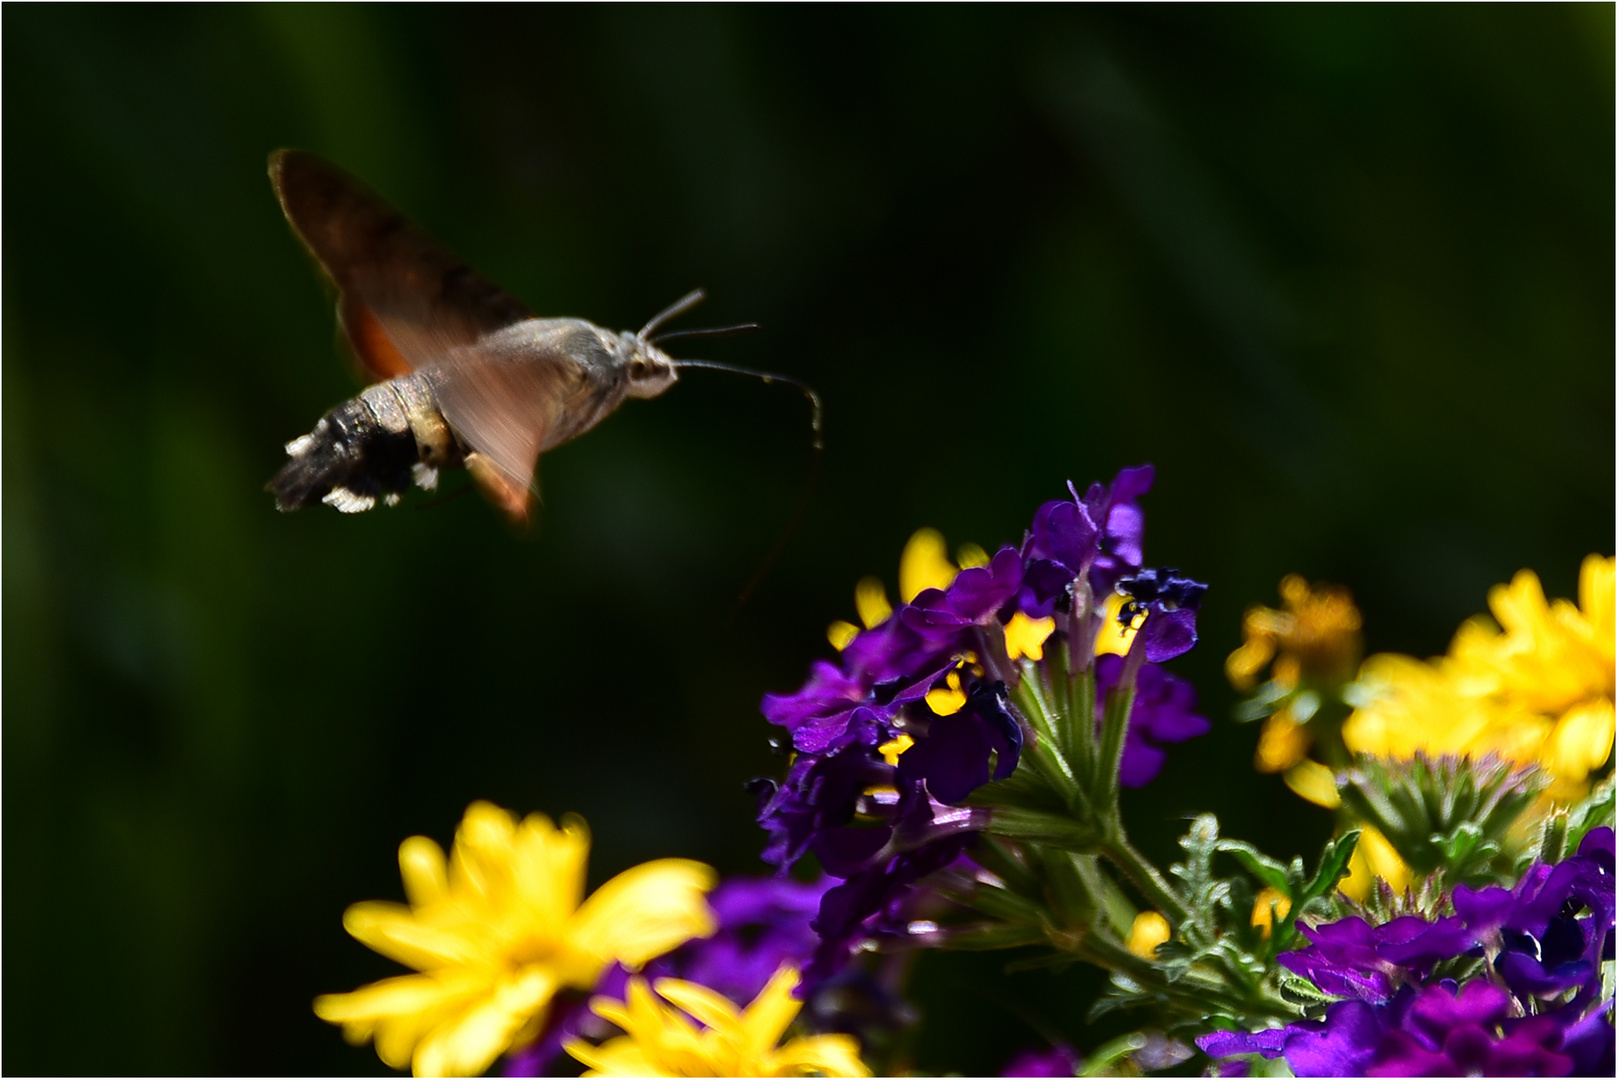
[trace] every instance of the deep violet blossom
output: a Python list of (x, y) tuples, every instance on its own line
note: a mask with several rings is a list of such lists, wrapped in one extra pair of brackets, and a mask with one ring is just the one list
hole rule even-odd
[[(1207, 718), (1195, 712), (1196, 696), (1192, 685), (1152, 663), (1141, 665), (1136, 684), (1136, 696), (1131, 712), (1118, 781), (1122, 786), (1136, 788), (1144, 786), (1158, 775), (1166, 759), (1164, 744), (1178, 743), (1207, 733), (1212, 728)], [(1095, 665), (1097, 709), (1096, 716), (1099, 724), (1107, 693), (1116, 685), (1123, 669), (1124, 658), (1110, 654), (1098, 657)]]
[[(789, 734), (796, 754), (782, 782), (756, 781), (760, 823), (769, 837), (762, 857), (783, 872), (811, 851), (838, 883), (826, 893), (813, 924), (822, 942), (805, 974), (806, 987), (835, 973), (862, 941), (906, 933), (905, 899), (919, 879), (955, 862), (991, 818), (988, 809), (964, 805), (975, 790), (1015, 771), (1031, 729), (1010, 704), (1007, 687), (1020, 672), (1008, 655), (1004, 626), (1018, 615), (1031, 620), (1073, 609), (1075, 589), (1087, 589), (1085, 605), (1093, 642), (1104, 599), (1126, 578), (1136, 583), (1134, 620), (1143, 612), (1142, 651), (1127, 667), (1119, 656), (1103, 655), (1096, 664), (1098, 718), (1109, 692), (1129, 670), (1136, 678), (1136, 697), (1123, 753), (1120, 783), (1137, 788), (1158, 775), (1164, 760), (1163, 746), (1207, 732), (1190, 686), (1147, 661), (1179, 654), (1195, 640), (1195, 608), (1204, 586), (1170, 572), (1141, 571), (1143, 516), (1137, 499), (1151, 487), (1153, 470), (1149, 466), (1121, 471), (1113, 482), (1041, 506), (1020, 547), (1002, 547), (985, 564), (960, 570), (944, 588), (926, 588), (880, 623), (847, 640), (837, 662), (817, 661), (797, 692), (765, 695), (760, 711)], [(948, 689), (947, 702), (930, 696)]]
[[(1407, 915), (1374, 927), (1358, 916), (1304, 931), (1311, 946), (1279, 957), (1281, 963), (1341, 1000), (1329, 1006), (1324, 1018), (1253, 1033), (1215, 1032), (1196, 1041), (1213, 1058), (1242, 1054), (1284, 1057), (1296, 1075), (1612, 1075), (1614, 1030), (1607, 1003), (1599, 1003), (1601, 960), (1612, 958), (1614, 925), (1613, 830), (1603, 827), (1586, 834), (1576, 855), (1556, 865), (1534, 863), (1513, 889), (1456, 887), (1453, 899), (1457, 914), (1431, 921)], [(1461, 985), (1451, 979), (1428, 980), (1428, 975), (1442, 960), (1479, 955), (1490, 968)]]

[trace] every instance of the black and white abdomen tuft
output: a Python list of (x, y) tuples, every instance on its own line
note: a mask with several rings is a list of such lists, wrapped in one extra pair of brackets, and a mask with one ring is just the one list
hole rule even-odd
[(289, 460), (267, 486), (282, 512), (322, 503), (348, 514), (372, 509), (379, 500), (392, 506), (413, 482), (428, 491), (436, 487), (438, 467), (459, 464), (462, 452), (434, 403), (430, 385), (419, 376), (412, 375), (371, 386), (360, 395), (333, 408), (310, 431), (285, 445)]

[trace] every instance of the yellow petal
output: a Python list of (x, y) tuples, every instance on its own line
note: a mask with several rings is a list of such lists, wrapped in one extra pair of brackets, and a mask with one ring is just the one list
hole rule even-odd
[(1387, 882), (1395, 894), (1403, 894), (1412, 882), (1412, 873), (1388, 840), (1372, 826), (1363, 825), (1360, 837), (1350, 861), (1350, 874), (1339, 883), (1339, 890), (1352, 899), (1362, 901), (1369, 895), (1374, 879), (1379, 878)]
[(579, 905), (584, 892), (590, 839), (588, 829), (583, 820), (575, 816), (565, 817), (561, 828), (555, 827), (547, 816), (531, 813), (516, 831), (508, 856), (511, 881), (527, 912), (529, 933), (545, 937), (557, 934)]
[(791, 996), (799, 981), (799, 973), (789, 965), (783, 965), (740, 1017), (748, 1036), (748, 1052), (761, 1055), (774, 1048), (800, 1011), (802, 1004)]
[(411, 1061), (416, 1076), (470, 1076), (480, 1074), (511, 1045), (512, 1038), (534, 1014), (548, 1005), (554, 985), (547, 972), (532, 966), (517, 977), (504, 980), (492, 994), (477, 1002), (459, 1016), (433, 1030), (418, 1045)]
[(774, 1076), (817, 1075), (831, 1077), (867, 1077), (873, 1075), (860, 1059), (858, 1041), (852, 1036), (839, 1034), (810, 1036), (793, 1039), (775, 1053), (776, 1066)]
[(900, 756), (914, 745), (914, 739), (907, 734), (902, 733), (894, 739), (879, 746), (877, 750), (887, 764), (896, 767)]
[(1259, 674), (1275, 655), (1275, 640), (1268, 636), (1250, 636), (1235, 650), (1229, 654), (1225, 662), (1225, 669), (1228, 681), (1238, 690), (1245, 691), (1251, 689)]
[(380, 981), (348, 994), (324, 995), (316, 999), (313, 1009), (322, 1020), (343, 1025), (344, 1038), (355, 1045), (373, 1037), (379, 1057), (393, 1068), (406, 1068), (416, 1045), (425, 1033), (463, 1011), (469, 1002), (488, 992), (488, 983), (462, 971), (449, 978), (426, 975), (402, 976)]
[(1259, 772), (1270, 773), (1283, 772), (1298, 764), (1307, 752), (1312, 741), (1306, 729), (1294, 720), (1289, 709), (1282, 709), (1265, 719), (1255, 753), (1255, 767)]
[(1284, 783), (1300, 797), (1331, 810), (1341, 805), (1333, 772), (1325, 766), (1309, 759), (1304, 759), (1283, 774)]
[(484, 903), (490, 895), (504, 891), (508, 884), (516, 823), (510, 812), (480, 800), (469, 806), (457, 831), (449, 859), (449, 879), (451, 891), (462, 899)]
[(399, 848), (399, 861), (407, 901), (414, 907), (421, 907), (440, 901), (448, 891), (446, 858), (441, 847), (431, 839), (423, 836), (415, 836), (406, 839)]
[(908, 603), (927, 588), (946, 588), (955, 577), (957, 570), (947, 557), (947, 550), (942, 534), (932, 528), (922, 528), (912, 535), (902, 552), (899, 577), (901, 601)]
[(960, 687), (958, 676), (951, 672), (950, 685), (929, 690), (925, 697), (926, 703), (933, 713), (939, 716), (947, 716), (959, 711), (966, 703), (966, 694)]
[(1558, 721), (1550, 738), (1546, 764), (1560, 780), (1579, 781), (1606, 763), (1612, 752), (1615, 732), (1613, 702), (1606, 698), (1576, 706), (1570, 710)]
[(1024, 656), (1036, 662), (1043, 659), (1043, 644), (1054, 630), (1055, 620), (1051, 617), (1031, 619), (1019, 611), (1003, 626), (1008, 658), (1014, 661)]
[(969, 542), (961, 545), (957, 550), (957, 562), (962, 569), (986, 565), (990, 562), (990, 555), (980, 546)]
[(427, 970), (445, 965), (465, 963), (476, 958), (479, 952), (477, 937), (422, 924), (408, 907), (390, 902), (370, 901), (352, 905), (344, 912), (343, 927), (354, 937), (369, 948), (418, 970)]
[(874, 576), (868, 576), (857, 582), (855, 589), (855, 599), (856, 611), (863, 625), (867, 628), (872, 628), (882, 623), (891, 615), (892, 607), (886, 595), (884, 587), (880, 579)]
[(1156, 911), (1143, 911), (1136, 916), (1125, 944), (1130, 952), (1145, 959), (1153, 959), (1157, 946), (1169, 940), (1171, 933), (1170, 925), (1165, 917)]
[(717, 925), (703, 895), (717, 883), (717, 872), (702, 863), (681, 859), (664, 859), (650, 862), (621, 873), (598, 889), (578, 910), (570, 925), (570, 945), (600, 960), (603, 965), (616, 959), (633, 969), (692, 938), (712, 935)]
[(858, 634), (859, 628), (853, 624), (842, 620), (837, 620), (828, 625), (826, 635), (829, 642), (835, 650), (841, 652), (853, 639)]
[(1095, 651), (1097, 656), (1110, 654), (1123, 656), (1127, 654), (1133, 642), (1137, 627), (1133, 625), (1124, 628), (1119, 622), (1119, 616), (1126, 598), (1115, 592), (1107, 596), (1104, 602), (1104, 616), (1103, 625), (1096, 638)]
[(732, 1027), (740, 1014), (736, 1006), (725, 996), (707, 987), (687, 981), (670, 978), (659, 978), (652, 985), (655, 992), (708, 1027), (723, 1031)]
[(1250, 922), (1252, 926), (1261, 927), (1264, 937), (1269, 937), (1275, 919), (1285, 917), (1290, 911), (1290, 899), (1283, 893), (1271, 886), (1265, 886), (1255, 898)]

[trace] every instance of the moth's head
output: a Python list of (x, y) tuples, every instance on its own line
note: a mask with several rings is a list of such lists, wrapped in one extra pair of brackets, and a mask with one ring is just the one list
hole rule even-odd
[(675, 362), (660, 349), (639, 335), (625, 333), (622, 337), (623, 352), (627, 359), (625, 366), (628, 396), (638, 398), (653, 398), (665, 392), (678, 379)]

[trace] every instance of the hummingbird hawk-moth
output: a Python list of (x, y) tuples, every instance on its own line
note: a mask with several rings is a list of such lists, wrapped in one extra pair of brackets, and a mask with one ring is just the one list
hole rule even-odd
[[(483, 493), (516, 523), (528, 517), (538, 455), (590, 430), (629, 397), (654, 398), (675, 383), (678, 367), (726, 367), (706, 361), (673, 361), (650, 338), (658, 326), (701, 301), (700, 289), (671, 306), (638, 332), (611, 332), (580, 318), (538, 318), (518, 300), (476, 273), (352, 176), (306, 151), (280, 150), (270, 157), (269, 175), (288, 221), (338, 291), (337, 319), (359, 363), (378, 382), (326, 413), (310, 432), (286, 444), (289, 460), (267, 486), (283, 512), (322, 502), (346, 513), (368, 510), (379, 501), (392, 505), (412, 484), (432, 491), (441, 469), (463, 466)], [(818, 401), (807, 387), (783, 376), (729, 369), (800, 386), (814, 403), (818, 444)]]

